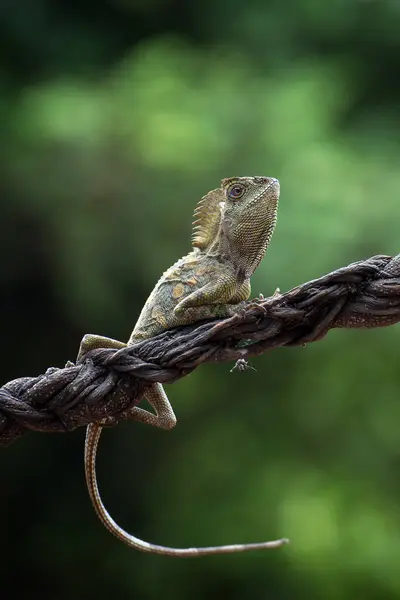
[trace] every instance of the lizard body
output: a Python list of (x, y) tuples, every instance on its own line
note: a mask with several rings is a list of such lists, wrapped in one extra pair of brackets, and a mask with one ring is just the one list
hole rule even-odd
[[(189, 324), (214, 317), (227, 317), (240, 310), (240, 303), (249, 298), (251, 291), (250, 278), (263, 258), (275, 227), (279, 194), (279, 183), (275, 178), (261, 177), (236, 177), (222, 180), (221, 187), (211, 191), (199, 201), (195, 214), (195, 225), (192, 240), (193, 250), (170, 267), (160, 278), (144, 306), (127, 344), (109, 338), (88, 334), (83, 338), (78, 355), (79, 360), (90, 350), (101, 347), (123, 348), (154, 336), (170, 328)], [(123, 542), (143, 551), (183, 556), (193, 556), (203, 554), (224, 553), (281, 546), (286, 540), (268, 542), (199, 548), (176, 549), (150, 544), (132, 536), (119, 527), (111, 517), (101, 501), (96, 480), (95, 460), (102, 424), (90, 424), (87, 429), (85, 448), (85, 470), (90, 497), (97, 513), (104, 525)], [(146, 392), (146, 399), (156, 412), (153, 413), (136, 406), (129, 411), (128, 419), (141, 421), (168, 430), (176, 425), (176, 417), (161, 384), (155, 383)]]

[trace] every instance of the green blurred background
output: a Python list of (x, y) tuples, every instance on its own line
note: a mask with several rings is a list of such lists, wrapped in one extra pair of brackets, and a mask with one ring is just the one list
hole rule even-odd
[[(1, 4), (0, 111), (2, 142), (0, 169), (1, 234), (0, 239), (1, 381), (38, 373), (75, 357), (82, 334), (92, 332), (127, 340), (143, 303), (161, 272), (190, 248), (190, 222), (196, 201), (224, 177), (236, 175), (271, 175), (282, 181), (278, 226), (266, 258), (253, 279), (253, 295), (288, 288), (369, 255), (399, 253), (400, 192), (400, 2), (396, 0), (267, 0), (205, 0), (196, 3), (183, 0), (3, 0)], [(122, 545), (100, 525), (89, 502), (83, 475), (83, 429), (64, 436), (30, 434), (0, 453), (1, 598), (161, 598), (178, 600), (211, 598), (388, 600), (400, 598), (400, 492), (398, 327), (371, 331), (334, 331), (324, 340), (305, 349), (281, 349), (252, 361), (258, 372), (230, 373), (231, 364), (205, 365), (167, 390), (178, 417), (178, 428), (168, 433), (130, 422), (104, 433), (99, 456), (99, 485), (110, 512), (127, 530), (156, 543), (184, 546), (256, 541), (287, 535), (293, 543), (285, 550), (197, 559), (176, 559), (140, 554)]]

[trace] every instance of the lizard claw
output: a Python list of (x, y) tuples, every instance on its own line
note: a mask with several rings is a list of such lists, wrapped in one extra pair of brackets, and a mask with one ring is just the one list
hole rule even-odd
[(265, 297), (261, 292), (258, 297), (252, 300), (248, 303), (246, 308), (250, 308), (256, 310), (261, 311), (264, 317), (267, 313), (267, 309), (265, 305), (260, 303), (262, 303), (262, 302), (279, 298), (282, 294), (280, 293), (280, 289), (281, 288), (277, 287), (274, 292), (272, 296), (270, 296), (267, 300)]
[(262, 316), (266, 316), (267, 311), (266, 307), (260, 303), (262, 299), (258, 298), (257, 298), (252, 300), (247, 304), (246, 309), (251, 309), (262, 314)]
[(279, 297), (283, 294), (280, 293), (280, 289), (281, 288), (277, 287), (274, 292), (272, 296), (271, 295), (271, 299), (274, 299)]

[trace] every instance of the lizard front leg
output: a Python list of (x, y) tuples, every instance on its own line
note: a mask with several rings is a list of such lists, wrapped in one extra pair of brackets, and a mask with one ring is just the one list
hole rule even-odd
[[(207, 283), (178, 302), (174, 309), (174, 314), (182, 314), (188, 308), (210, 305), (222, 305), (235, 304), (247, 299), (250, 294), (250, 282), (247, 280), (239, 285), (236, 276), (233, 272), (217, 274), (216, 279)], [(229, 312), (228, 306), (225, 312)]]

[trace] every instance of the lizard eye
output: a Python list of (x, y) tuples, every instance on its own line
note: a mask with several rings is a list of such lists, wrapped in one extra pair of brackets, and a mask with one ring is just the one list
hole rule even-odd
[(229, 187), (227, 193), (229, 197), (236, 200), (242, 197), (245, 191), (245, 186), (235, 183)]

